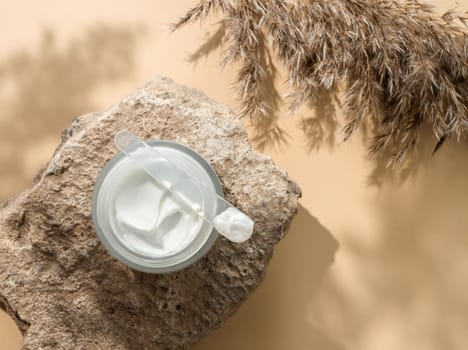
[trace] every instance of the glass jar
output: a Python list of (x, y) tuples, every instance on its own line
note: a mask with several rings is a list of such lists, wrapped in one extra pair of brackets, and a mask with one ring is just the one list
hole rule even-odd
[[(116, 224), (116, 212), (114, 206), (115, 198), (125, 185), (124, 178), (131, 176), (144, 176), (143, 171), (123, 153), (119, 152), (107, 163), (97, 179), (92, 198), (92, 218), (98, 237), (112, 256), (123, 263), (137, 270), (152, 273), (164, 273), (176, 271), (191, 265), (205, 255), (214, 243), (218, 235), (215, 229), (205, 222), (201, 222), (195, 229), (195, 233), (190, 241), (175, 252), (166, 255), (154, 256), (149, 249), (139, 249), (137, 245), (132, 245), (122, 239), (126, 229)], [(207, 161), (191, 148), (171, 141), (156, 140), (146, 142), (185, 172), (201, 183), (207, 188), (212, 188), (218, 195), (223, 196), (221, 184), (214, 170)], [(192, 199), (200, 205), (205, 213), (216, 211), (216, 199), (206, 191), (202, 191)], [(151, 161), (149, 157), (147, 166), (151, 166)], [(183, 189), (179, 190), (183, 193)]]

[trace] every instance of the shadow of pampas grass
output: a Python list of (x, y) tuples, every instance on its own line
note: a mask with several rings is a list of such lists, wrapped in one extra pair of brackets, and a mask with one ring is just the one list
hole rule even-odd
[(0, 106), (0, 168), (0, 202), (12, 196), (24, 186), (36, 173), (39, 165), (46, 161), (58, 142), (57, 136), (76, 117), (96, 109), (94, 98), (99, 89), (124, 81), (135, 72), (135, 59), (134, 54), (144, 33), (144, 27), (113, 26), (98, 24), (83, 30), (81, 34), (71, 38), (63, 43), (57, 40), (57, 32), (51, 29), (44, 30), (41, 34), (40, 44), (35, 51), (26, 50), (13, 53), (0, 61)]
[(387, 156), (386, 166), (401, 164), (419, 143), (423, 127), (429, 124), (436, 139), (435, 152), (449, 138), (462, 139), (468, 127), (468, 16), (450, 11), (441, 16), (436, 15), (430, 6), (415, 0), (286, 0), (202, 0), (172, 26), (173, 30), (212, 14), (221, 14), (221, 19), (215, 40), (225, 49), (223, 65), (235, 62), (242, 64), (237, 79), (238, 97), (242, 106), (240, 114), (261, 125), (269, 118), (276, 118), (274, 105), (268, 99), (273, 74), (268, 58), (271, 52), (285, 68), (290, 93), (286, 98), (290, 111), (294, 112), (303, 104), (317, 105), (327, 92), (341, 91), (345, 125), (340, 136), (345, 141), (360, 128), (365, 128), (368, 136), (369, 153), (378, 157)]

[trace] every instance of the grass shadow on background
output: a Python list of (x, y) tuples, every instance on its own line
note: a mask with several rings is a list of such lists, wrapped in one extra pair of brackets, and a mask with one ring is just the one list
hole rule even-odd
[(300, 205), (298, 214), (294, 219), (288, 234), (276, 249), (271, 263), (268, 268), (266, 279), (235, 315), (225, 323), (221, 329), (214, 332), (195, 347), (196, 350), (215, 349), (233, 350), (244, 349), (266, 350), (279, 348), (301, 350), (309, 349), (332, 350), (343, 350), (331, 338), (324, 334), (313, 324), (307, 318), (306, 311), (320, 286), (323, 278), (333, 261), (338, 244), (330, 232), (324, 227), (304, 208)]
[(130, 76), (135, 65), (134, 56), (137, 41), (143, 30), (136, 28), (105, 26), (95, 26), (87, 30), (81, 35), (59, 45), (52, 30), (45, 30), (37, 52), (19, 52), (0, 62), (0, 177), (2, 181), (0, 188), (0, 202), (18, 192), (24, 184), (31, 181), (33, 175), (28, 167), (34, 162), (44, 143), (53, 139), (53, 144), (58, 144), (60, 132), (68, 126), (75, 117), (94, 110), (93, 94), (101, 87), (118, 82)]
[[(388, 162), (392, 155), (392, 150), (385, 153), (375, 155), (368, 157), (372, 167), (367, 179), (367, 184), (370, 186), (381, 187), (386, 184), (402, 185), (409, 181), (413, 181), (417, 179), (419, 175), (429, 168), (440, 158), (445, 158), (453, 152), (453, 146), (458, 147), (462, 153), (468, 151), (468, 144), (462, 140), (458, 144), (452, 140), (446, 141), (435, 153), (435, 147), (438, 141), (434, 135), (431, 127), (427, 122), (421, 130), (420, 141), (413, 152), (408, 155), (401, 164), (397, 164), (394, 166), (388, 166)], [(393, 149), (393, 153), (399, 150)]]
[(337, 136), (339, 129), (339, 124), (337, 114), (341, 106), (339, 99), (337, 90), (322, 90), (315, 100), (317, 100), (315, 104), (309, 106), (309, 111), (301, 113), (302, 115), (299, 125), (303, 132), (304, 137), (303, 141), (309, 154), (319, 150), (323, 147), (328, 147), (329, 149), (333, 149), (337, 142)]

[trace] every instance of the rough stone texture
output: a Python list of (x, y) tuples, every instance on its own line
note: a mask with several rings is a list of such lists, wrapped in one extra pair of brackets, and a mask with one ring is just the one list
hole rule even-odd
[[(2, 206), (0, 210), (0, 304), (16, 321), (25, 337), (23, 349), (63, 348), (68, 349), (186, 349), (228, 318), (260, 283), (275, 245), (285, 233), (296, 210), (300, 189), (269, 158), (252, 150), (245, 131), (229, 107), (214, 102), (198, 91), (182, 87), (165, 78), (158, 78), (103, 113), (95, 113), (79, 117), (63, 135), (63, 141), (46, 168), (38, 175), (32, 188)], [(134, 271), (112, 258), (98, 241), (91, 220), (91, 196), (95, 180), (104, 165), (116, 152), (113, 143), (113, 133), (125, 127), (144, 139), (157, 138), (173, 140), (192, 147), (210, 161), (221, 179), (226, 198), (255, 219), (255, 231), (251, 240), (242, 244), (234, 244), (220, 236), (207, 255), (194, 265), (179, 272), (163, 275), (152, 275)]]

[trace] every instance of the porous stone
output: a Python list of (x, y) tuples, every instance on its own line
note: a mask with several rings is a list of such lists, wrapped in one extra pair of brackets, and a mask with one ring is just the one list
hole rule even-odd
[[(47, 166), (36, 178), (31, 188), (3, 205), (0, 210), (0, 304), (14, 319), (24, 335), (23, 349), (186, 349), (226, 320), (261, 282), (275, 245), (284, 235), (296, 210), (300, 190), (270, 158), (252, 150), (243, 126), (229, 107), (211, 100), (199, 91), (180, 86), (166, 78), (158, 78), (103, 113), (93, 113), (77, 118), (62, 136), (62, 142)], [(215, 169), (222, 183), (226, 198), (254, 219), (255, 229), (251, 240), (241, 244), (232, 243), (220, 236), (204, 258), (182, 271), (161, 275), (147, 274), (130, 269), (110, 256), (98, 240), (91, 219), (91, 197), (96, 178), (106, 164), (117, 152), (113, 144), (114, 133), (125, 128), (145, 139), (168, 139), (190, 146), (207, 159)]]

